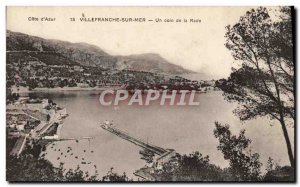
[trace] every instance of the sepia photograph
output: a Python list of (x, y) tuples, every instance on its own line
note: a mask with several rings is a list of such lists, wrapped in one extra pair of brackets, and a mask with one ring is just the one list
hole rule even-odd
[(295, 10), (292, 6), (143, 6), (7, 6), (6, 11), (6, 140), (6, 182), (28, 182), (147, 183), (177, 182), (240, 183), (295, 183), (296, 179), (295, 82)]

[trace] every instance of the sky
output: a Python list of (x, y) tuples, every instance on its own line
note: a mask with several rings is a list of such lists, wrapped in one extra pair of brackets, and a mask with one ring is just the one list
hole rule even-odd
[[(49, 39), (55, 39), (73, 42), (83, 42), (95, 45), (112, 55), (126, 55), (146, 53), (155, 53), (159, 54), (170, 62), (181, 66), (187, 69), (212, 75), (217, 78), (227, 77), (229, 74), (234, 61), (229, 51), (224, 45), (226, 41), (224, 37), (225, 33), (225, 26), (236, 23), (243, 14), (252, 7), (7, 7), (7, 29), (13, 31), (20, 32)], [(80, 22), (83, 13), (86, 18), (98, 17), (97, 18), (117, 17), (120, 18), (144, 18), (154, 20), (151, 22), (126, 23), (108, 22)], [(165, 19), (188, 19), (187, 23), (165, 22)], [(41, 17), (46, 17), (55, 18), (55, 21), (49, 22), (41, 21)], [(193, 23), (189, 22), (190, 19), (197, 19), (202, 21), (199, 23)], [(40, 21), (29, 21), (29, 17), (36, 17)], [(163, 22), (155, 22), (156, 18), (160, 18)], [(75, 22), (70, 21), (70, 18), (75, 18)]]

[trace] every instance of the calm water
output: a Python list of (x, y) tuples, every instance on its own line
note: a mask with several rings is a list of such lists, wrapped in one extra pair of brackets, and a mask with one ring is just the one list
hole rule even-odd
[[(204, 155), (209, 155), (211, 162), (222, 167), (228, 166), (228, 161), (225, 161), (221, 152), (217, 150), (218, 140), (213, 136), (214, 122), (217, 121), (223, 124), (229, 124), (233, 133), (238, 133), (240, 129), (246, 129), (246, 136), (252, 139), (252, 152), (257, 152), (260, 154), (262, 163), (265, 164), (269, 156), (273, 157), (281, 165), (289, 164), (283, 136), (281, 132), (281, 128), (277, 122), (261, 118), (243, 123), (240, 122), (238, 118), (233, 115), (234, 104), (225, 101), (220, 91), (197, 95), (200, 105), (198, 106), (165, 106), (153, 105), (145, 107), (127, 106), (128, 105), (117, 107), (109, 106), (101, 106), (98, 101), (98, 97), (99, 91), (64, 91), (66, 92), (46, 93), (35, 93), (42, 97), (48, 97), (61, 106), (66, 107), (69, 115), (64, 121), (64, 125), (61, 132), (62, 138), (76, 138), (86, 136), (95, 137), (92, 140), (71, 141), (56, 142), (56, 146), (48, 146), (46, 158), (49, 159), (56, 167), (60, 162), (64, 162), (66, 168), (76, 168), (78, 164), (82, 168), (80, 169), (94, 173), (94, 165), (96, 166), (100, 176), (104, 175), (113, 167), (115, 171), (121, 173), (126, 172), (131, 178), (133, 172), (146, 164), (140, 157), (139, 152), (140, 148), (106, 131), (99, 127), (99, 123), (105, 120), (113, 120), (118, 127), (132, 135), (156, 145), (165, 148), (173, 148), (179, 153), (190, 153), (194, 151), (198, 151)], [(293, 140), (293, 129), (289, 127), (290, 136)], [(72, 147), (71, 151), (67, 154), (67, 147)], [(86, 162), (91, 164), (81, 164), (82, 161)], [(74, 156), (78, 156), (77, 160)]]

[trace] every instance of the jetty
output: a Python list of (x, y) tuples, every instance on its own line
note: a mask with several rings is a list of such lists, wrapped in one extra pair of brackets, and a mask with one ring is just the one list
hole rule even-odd
[(160, 156), (161, 155), (162, 155), (169, 151), (165, 149), (145, 142), (144, 141), (134, 137), (123, 131), (111, 125), (108, 125), (104, 124), (100, 126), (107, 131), (118, 136), (119, 137), (128, 141), (146, 150)]

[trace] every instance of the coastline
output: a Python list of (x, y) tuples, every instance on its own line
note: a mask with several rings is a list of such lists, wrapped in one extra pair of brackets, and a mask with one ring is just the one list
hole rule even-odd
[(109, 89), (111, 89), (116, 90), (120, 88), (121, 87), (88, 87), (84, 88), (80, 87), (62, 87), (64, 88), (58, 87), (54, 87), (56, 88), (36, 88), (29, 91), (28, 92), (28, 93), (37, 92), (48, 92), (65, 91), (95, 91), (93, 90), (103, 91)]
[[(48, 88), (35, 88), (31, 90), (21, 91), (15, 93), (23, 94), (22, 93), (26, 94), (27, 93), (44, 92), (52, 92), (69, 91), (96, 91), (113, 90), (121, 90), (121, 87), (113, 87), (109, 86), (111, 87), (89, 87), (85, 88), (79, 87), (66, 87), (60, 88), (62, 87)], [(206, 91), (196, 90), (196, 93), (206, 93), (210, 91), (217, 91), (211, 89)]]

